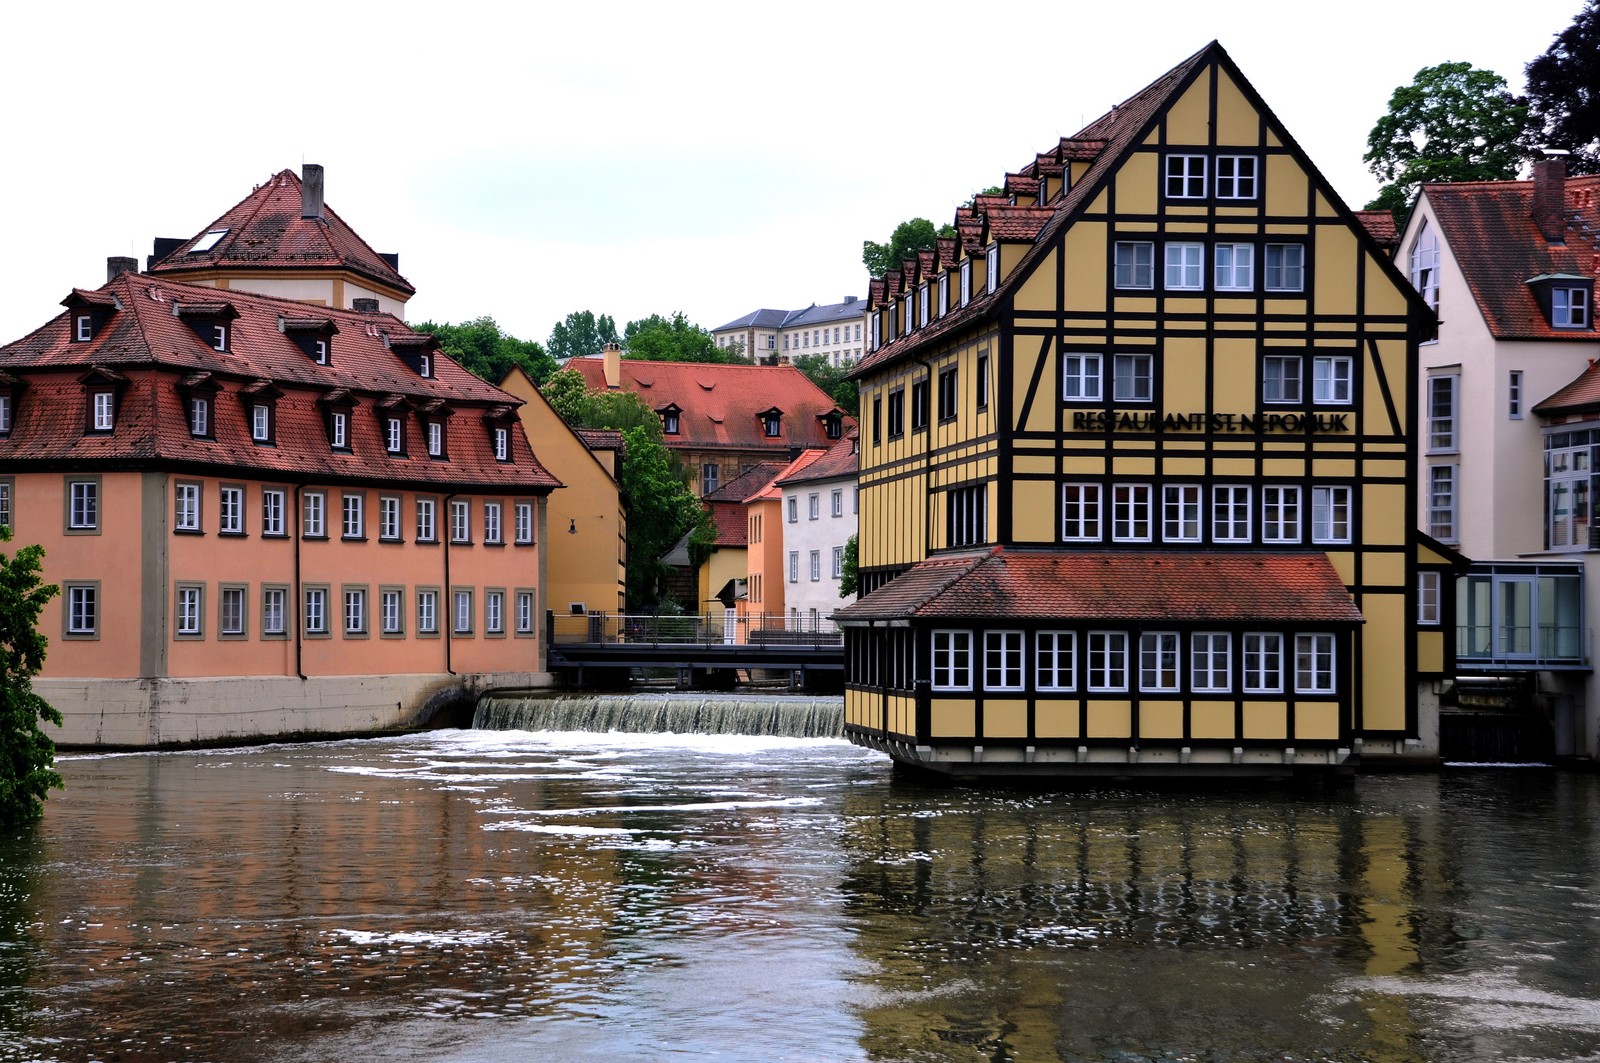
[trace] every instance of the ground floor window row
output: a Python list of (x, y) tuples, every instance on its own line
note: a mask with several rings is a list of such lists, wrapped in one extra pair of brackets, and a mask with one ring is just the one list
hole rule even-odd
[(1217, 484), (1207, 487), (1193, 483), (1078, 482), (1061, 485), (1061, 541), (1068, 543), (1197, 543), (1287, 545), (1309, 542), (1319, 544), (1349, 544), (1357, 521), (1355, 488), (1348, 484)]
[(846, 635), (846, 681), (855, 686), (909, 690), (925, 683), (932, 692), (1142, 693), (1173, 694), (1331, 695), (1339, 692), (1340, 635), (1326, 631), (1037, 630), (942, 628), (922, 634), (905, 628), (874, 632), (851, 628)]
[[(536, 634), (537, 596), (533, 588), (430, 586), (306, 583), (297, 590), (289, 585), (194, 581), (178, 580), (172, 590), (172, 637), (178, 641), (218, 640), (282, 639), (297, 631), (306, 638), (366, 638), (376, 634), (382, 638), (437, 637), (447, 631), (453, 637), (532, 637)], [(104, 621), (100, 581), (63, 581), (65, 639), (99, 639)]]

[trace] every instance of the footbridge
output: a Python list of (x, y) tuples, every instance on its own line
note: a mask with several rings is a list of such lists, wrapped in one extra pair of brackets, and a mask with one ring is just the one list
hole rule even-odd
[(788, 672), (791, 686), (799, 688), (839, 684), (843, 673), (843, 643), (840, 631), (830, 619), (777, 614), (742, 614), (730, 613), (693, 615), (593, 613), (548, 617), (548, 668), (576, 687), (602, 685), (615, 678), (619, 671), (637, 669), (678, 669), (681, 685), (705, 689), (733, 685), (740, 671)]

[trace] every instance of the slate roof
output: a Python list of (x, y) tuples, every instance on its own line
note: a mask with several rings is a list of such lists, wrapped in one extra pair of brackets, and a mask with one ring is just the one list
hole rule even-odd
[[(320, 270), (343, 269), (410, 296), (416, 291), (407, 280), (324, 203), (321, 219), (302, 218), (302, 183), (300, 177), (285, 168), (175, 250), (150, 266), (150, 273), (180, 277), (185, 273), (226, 269)], [(225, 229), (226, 233), (209, 250), (199, 252), (188, 250), (210, 233)]]
[[(106, 317), (90, 342), (72, 342), (72, 309), (0, 350), (0, 370), (24, 382), (10, 435), (0, 438), (0, 463), (144, 466), (153, 463), (233, 471), (247, 475), (388, 482), (404, 481), (540, 492), (561, 486), (537, 461), (513, 412), (522, 400), (474, 376), (434, 348), (432, 378), (421, 378), (385, 340), (390, 336), (436, 346), (391, 315), (318, 308), (318, 318), (328, 321), (329, 365), (318, 365), (279, 324), (305, 315), (305, 304), (237, 291), (186, 285), (161, 277), (126, 272), (95, 292), (74, 291), (63, 304), (95, 306)], [(85, 433), (85, 376), (110, 373), (124, 378), (113, 433)], [(275, 446), (251, 441), (245, 396), (277, 394)], [(228, 351), (217, 351), (174, 311), (208, 304), (229, 327)], [(183, 389), (214, 389), (212, 439), (191, 436)], [(351, 405), (349, 452), (330, 449), (324, 414), (329, 400)], [(447, 461), (428, 458), (420, 413), (445, 415)], [(377, 410), (404, 411), (406, 454), (388, 454)], [(512, 461), (501, 463), (493, 457), (488, 421), (508, 426)]]
[(1091, 619), (1112, 622), (1360, 624), (1365, 620), (1326, 555), (1314, 553), (1203, 552), (1159, 553), (1016, 551), (995, 547), (985, 550), (941, 555), (925, 560), (877, 590), (833, 614), (841, 623), (912, 618), (957, 620), (1002, 617), (1022, 620)]
[(858, 430), (852, 430), (819, 457), (797, 472), (778, 477), (775, 482), (779, 487), (844, 478), (854, 479), (858, 473), (859, 459), (857, 444)]
[(866, 313), (867, 304), (855, 297), (838, 303), (821, 305), (813, 304), (803, 309), (793, 310), (759, 309), (709, 331), (715, 333), (733, 329), (756, 327), (775, 329), (830, 324), (843, 320), (859, 318)]
[[(658, 411), (675, 404), (680, 412), (679, 433), (663, 437), (671, 449), (718, 449), (784, 452), (794, 446), (830, 447), (821, 418), (836, 409), (833, 399), (792, 366), (777, 366), (653, 361), (624, 359), (620, 361), (621, 390), (636, 392), (650, 408)], [(591, 390), (607, 390), (603, 359), (573, 358), (564, 366), (580, 373)], [(760, 414), (775, 407), (782, 413), (779, 436), (766, 436)], [(855, 421), (845, 414), (841, 419), (846, 431)]]
[(1532, 217), (1533, 181), (1511, 181), (1426, 184), (1422, 187), (1443, 235), (1493, 336), (1499, 339), (1534, 339), (1573, 342), (1596, 342), (1596, 331), (1551, 328), (1526, 281), (1542, 275), (1565, 274), (1593, 278), (1600, 274), (1600, 175), (1565, 177), (1563, 212), (1568, 223), (1564, 244), (1546, 241)]

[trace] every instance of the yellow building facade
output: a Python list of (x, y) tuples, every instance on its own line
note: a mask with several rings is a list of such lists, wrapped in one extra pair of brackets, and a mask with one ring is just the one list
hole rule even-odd
[(1003, 195), (979, 195), (956, 215), (957, 235), (871, 285), (869, 352), (861, 364), (860, 601), (837, 614), (847, 631), (846, 730), (851, 738), (923, 767), (959, 774), (1184, 772), (1274, 774), (1346, 770), (1372, 741), (1401, 749), (1416, 733), (1414, 365), (1427, 310), (1221, 49), (1214, 42), (1125, 103), (1006, 177)]

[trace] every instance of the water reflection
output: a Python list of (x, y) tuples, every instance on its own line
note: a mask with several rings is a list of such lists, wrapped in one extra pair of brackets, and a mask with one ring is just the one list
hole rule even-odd
[(1595, 779), (1544, 774), (1370, 778), (1344, 794), (1024, 793), (922, 788), (892, 777), (885, 760), (837, 741), (446, 732), (396, 741), (73, 759), (38, 835), (5, 844), (0, 870), (0, 1059), (651, 1059), (667, 1057), (822, 1060), (1434, 1060), (1590, 1058), (1600, 1039)]

